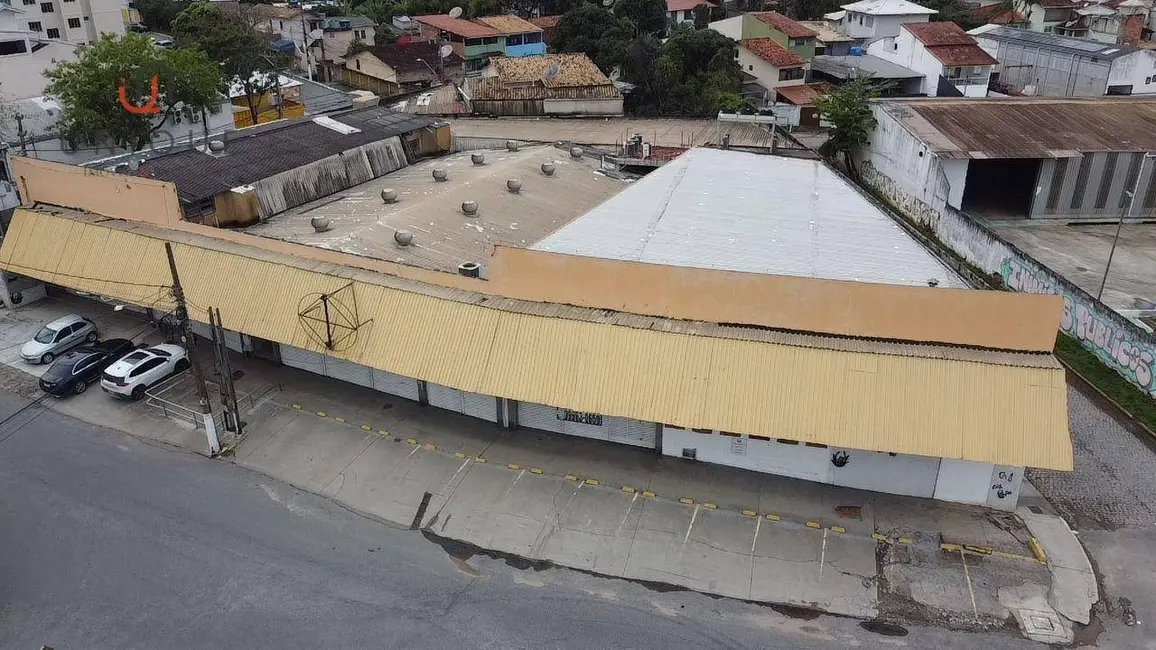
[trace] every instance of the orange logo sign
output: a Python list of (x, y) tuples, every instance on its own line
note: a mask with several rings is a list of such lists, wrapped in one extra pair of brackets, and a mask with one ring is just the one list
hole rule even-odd
[(133, 114), (155, 114), (160, 112), (160, 108), (156, 105), (158, 98), (158, 78), (155, 74), (151, 79), (151, 88), (149, 101), (146, 104), (139, 106), (129, 103), (126, 95), (125, 80), (121, 79), (120, 85), (118, 88), (118, 95), (121, 106), (127, 111)]

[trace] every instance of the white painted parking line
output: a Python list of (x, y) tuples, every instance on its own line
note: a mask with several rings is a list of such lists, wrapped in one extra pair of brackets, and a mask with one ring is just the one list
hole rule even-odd
[(824, 528), (823, 533), (821, 551), (821, 555), (819, 569), (819, 578), (821, 579), (823, 575), (825, 564), (825, 553), (827, 544), (828, 530)]
[(634, 505), (638, 498), (639, 494), (635, 492), (632, 499), (615, 534), (616, 538), (619, 535), (627, 520), (632, 510)]
[(694, 512), (691, 520), (686, 532), (683, 543), (683, 547), (685, 547), (695, 523), (701, 506), (696, 504)]

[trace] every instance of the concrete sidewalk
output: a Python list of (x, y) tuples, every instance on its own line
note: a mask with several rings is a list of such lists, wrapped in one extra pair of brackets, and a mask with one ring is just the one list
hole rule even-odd
[[(1033, 560), (1026, 544), (1031, 534), (1018, 517), (984, 509), (847, 489), (661, 456), (654, 451), (530, 430), (504, 431), (493, 424), (294, 369), (238, 357), (250, 386), (276, 382), (281, 389), (247, 410), (248, 432), (231, 452), (236, 463), (334, 499), (368, 515), (484, 549), (626, 579), (690, 589), (747, 600), (811, 608), (854, 617), (920, 621), (971, 629), (1001, 628), (1013, 616), (1025, 630), (1040, 620), (1054, 621), (1054, 636), (1034, 636), (1044, 641), (1070, 638), (1071, 630), (1048, 601), (1075, 617), (1082, 601), (1061, 596), (1072, 580), (1054, 582), (1047, 567)], [(141, 316), (73, 297), (46, 301), (0, 317), (0, 360), (26, 373), (43, 369), (4, 358), (42, 323), (70, 311), (94, 318), (105, 336), (155, 336)], [(205, 453), (204, 435), (187, 425), (166, 420), (142, 403), (120, 403), (95, 390), (76, 397), (51, 401), (52, 407), (84, 420)], [(990, 556), (942, 551), (943, 542), (995, 550)], [(1032, 513), (1054, 532), (1056, 516)], [(1045, 547), (1065, 548), (1066, 541), (1045, 541)]]

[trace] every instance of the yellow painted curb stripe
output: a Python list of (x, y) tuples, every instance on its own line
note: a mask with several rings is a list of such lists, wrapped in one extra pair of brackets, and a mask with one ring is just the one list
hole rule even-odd
[(569, 481), (575, 482), (579, 480), (579, 479), (576, 475), (568, 474), (564, 476), (564, 478)]
[(407, 444), (412, 445), (417, 445), (418, 443), (416, 439), (412, 438), (408, 438), (406, 441)]
[(336, 422), (341, 423), (345, 423), (346, 421), (346, 419), (342, 417), (336, 417), (335, 420)]
[(913, 541), (910, 537), (902, 536), (897, 539), (898, 543), (903, 544), (909, 544), (913, 543)]
[(373, 427), (369, 425), (363, 425), (362, 424), (361, 429), (368, 432), (368, 431), (372, 431)]
[(624, 492), (629, 494), (633, 494), (636, 492), (635, 488), (628, 486), (624, 486), (620, 489)]
[(876, 533), (871, 535), (872, 539), (878, 542), (887, 543), (889, 541), (887, 537), (881, 534)]
[(299, 404), (293, 404), (292, 403), (291, 408), (297, 410), (301, 410), (302, 408), (303, 407)]
[(656, 493), (651, 491), (643, 491), (641, 495), (645, 498), (656, 498)]
[(781, 519), (780, 515), (774, 514), (767, 514), (766, 513), (765, 518), (770, 521), (780, 521)]
[(694, 504), (694, 500), (689, 498), (679, 498), (679, 502), (683, 504), (689, 505), (693, 505)]
[(424, 445), (424, 449), (432, 451), (437, 450), (437, 448), (436, 444), (431, 443), (427, 443)]
[(318, 411), (317, 413), (316, 411), (316, 415), (320, 417), (327, 417), (327, 413), (323, 411)]
[(702, 507), (706, 509), (713, 510), (717, 510), (718, 506), (716, 504), (707, 502), (702, 504)]
[(742, 516), (752, 517), (756, 517), (759, 515), (755, 510), (745, 509), (741, 511)]
[(466, 458), (466, 454), (465, 454), (461, 452), (457, 452), (454, 454), (455, 458), (462, 459)]
[(1028, 544), (1029, 548), (1035, 557), (1040, 563), (1047, 564), (1048, 560), (1046, 553), (1038, 539), (1033, 537), (1029, 539)]
[(535, 474), (540, 475), (544, 473), (542, 469), (536, 468), (531, 468), (529, 471), (533, 474)]
[(596, 479), (587, 479), (586, 478), (585, 483), (589, 485), (596, 486), (600, 484), (598, 480)]
[(388, 437), (390, 435), (388, 431), (384, 429), (379, 429), (378, 432), (379, 435)]
[(520, 465), (519, 465), (511, 463), (506, 465), (506, 467), (511, 470), (517, 470), (521, 469)]
[(473, 460), (478, 463), (486, 463), (487, 461), (488, 460), (482, 457), (477, 457)]
[(808, 528), (819, 529), (821, 528), (821, 524), (818, 522), (812, 521), (808, 521), (807, 520), (806, 525)]
[(993, 553), (993, 549), (986, 547), (970, 545), (964, 545), (963, 548), (968, 551), (974, 553), (984, 555), (989, 555)]
[(846, 533), (846, 529), (844, 527), (838, 526), (832, 526), (831, 525), (830, 530), (835, 533)]

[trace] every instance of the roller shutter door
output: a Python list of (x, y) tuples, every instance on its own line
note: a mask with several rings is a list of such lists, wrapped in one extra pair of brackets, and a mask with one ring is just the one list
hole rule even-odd
[(497, 407), (498, 401), (496, 397), (464, 391), (460, 391), (462, 398), (462, 413), (474, 417), (497, 423)]
[(654, 449), (656, 445), (656, 424), (625, 418), (578, 412), (538, 404), (522, 402), (518, 404), (518, 422), (519, 426), (569, 435)]
[(557, 409), (539, 404), (520, 402), (518, 406), (518, 423), (520, 427), (536, 429), (563, 434), (563, 423), (557, 416)]
[(379, 391), (411, 400), (415, 402), (419, 400), (419, 393), (418, 382), (414, 379), (408, 378), (381, 370), (372, 369), (372, 378), (373, 388)]
[(372, 371), (370, 367), (333, 357), (325, 357), (325, 375), (330, 377), (362, 386), (372, 388), (373, 384)]
[(429, 405), (459, 413), (463, 412), (462, 394), (459, 390), (447, 387), (430, 382), (427, 382), (427, 398)]
[(604, 424), (608, 427), (609, 441), (652, 449), (656, 448), (657, 441), (656, 436), (657, 426), (653, 423), (618, 417), (607, 417)]
[(321, 375), (325, 375), (325, 359), (324, 355), (292, 346), (286, 345), (281, 345), (280, 348), (282, 363), (287, 366), (301, 369)]

